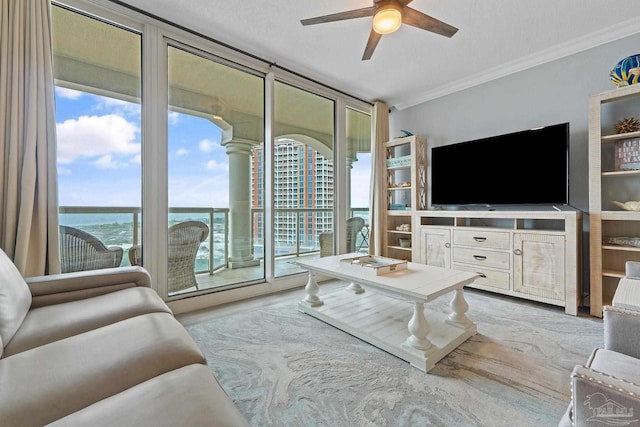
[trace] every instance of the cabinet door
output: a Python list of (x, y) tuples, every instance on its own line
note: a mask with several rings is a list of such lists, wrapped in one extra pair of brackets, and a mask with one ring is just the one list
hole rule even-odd
[(424, 264), (440, 267), (451, 268), (451, 230), (446, 228), (428, 227), (421, 227), (420, 232), (421, 247), (420, 254), (420, 262)]
[(558, 235), (514, 233), (514, 277), (513, 290), (519, 293), (536, 296), (564, 303), (565, 299), (565, 244), (563, 236)]

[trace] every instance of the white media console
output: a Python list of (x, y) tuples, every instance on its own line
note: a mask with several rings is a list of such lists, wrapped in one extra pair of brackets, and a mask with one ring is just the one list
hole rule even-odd
[(470, 287), (523, 298), (564, 307), (567, 314), (577, 315), (580, 299), (580, 255), (582, 224), (581, 211), (449, 211), (425, 210), (413, 212), (412, 222), (412, 258), (414, 262), (472, 272), (481, 275)]

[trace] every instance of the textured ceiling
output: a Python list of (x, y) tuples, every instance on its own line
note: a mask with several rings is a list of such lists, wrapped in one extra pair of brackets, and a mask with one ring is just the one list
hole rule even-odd
[(416, 0), (410, 2), (411, 7), (457, 27), (459, 31), (451, 39), (405, 25), (393, 34), (383, 36), (370, 61), (360, 61), (371, 27), (371, 18), (361, 18), (303, 27), (300, 19), (371, 6), (372, 0), (250, 0), (236, 1), (212, 0), (122, 0), (127, 4), (237, 48), (365, 100), (382, 100), (398, 110), (552, 60), (640, 32), (640, 1), (618, 2), (607, 0)]

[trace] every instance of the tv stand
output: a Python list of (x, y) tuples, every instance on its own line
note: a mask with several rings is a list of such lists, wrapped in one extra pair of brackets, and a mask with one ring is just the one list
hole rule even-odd
[(432, 206), (431, 210), (436, 211), (464, 211), (493, 212), (516, 211), (536, 212), (541, 211), (556, 211), (561, 212), (578, 210), (567, 204), (557, 205), (503, 205), (481, 204), (462, 204), (460, 205), (440, 205)]
[(431, 210), (417, 211), (413, 218), (413, 261), (425, 264), (479, 273), (481, 278), (466, 286), (564, 307), (566, 314), (577, 315), (580, 299), (580, 238), (582, 230), (582, 218), (580, 210), (564, 211), (554, 209), (530, 211), (451, 211)]

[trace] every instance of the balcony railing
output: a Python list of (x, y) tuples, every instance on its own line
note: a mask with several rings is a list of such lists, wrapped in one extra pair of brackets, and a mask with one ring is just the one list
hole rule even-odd
[[(114, 207), (60, 206), (59, 211), (61, 224), (80, 228), (94, 235), (107, 246), (121, 246), (126, 253), (132, 246), (141, 244), (141, 209), (137, 207)], [(323, 232), (331, 231), (333, 222), (333, 208), (275, 208), (275, 246), (274, 251), (276, 257), (294, 257), (319, 252), (318, 235)], [(200, 247), (196, 261), (196, 273), (213, 273), (218, 269), (226, 267), (229, 256), (229, 208), (178, 207), (169, 209), (169, 225), (188, 220), (199, 220), (205, 222), (210, 228), (210, 234)], [(260, 209), (252, 209), (253, 226), (252, 243), (255, 259), (264, 259), (264, 211)], [(350, 215), (364, 217), (368, 227), (361, 232), (356, 241), (356, 248), (365, 251), (368, 247), (369, 208), (353, 208)], [(125, 254), (122, 265), (129, 265), (129, 259)]]

